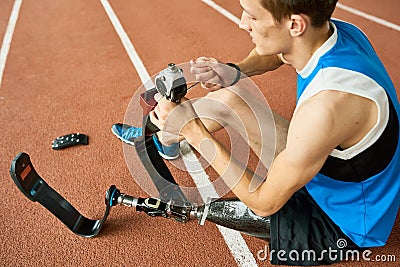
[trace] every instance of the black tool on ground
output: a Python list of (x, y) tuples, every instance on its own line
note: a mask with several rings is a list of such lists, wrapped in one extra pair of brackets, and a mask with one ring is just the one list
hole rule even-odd
[[(158, 129), (154, 129), (148, 115), (155, 105), (154, 95), (159, 89), (154, 88), (141, 95), (140, 103), (143, 108), (143, 135), (134, 141), (137, 153), (159, 193), (159, 198), (137, 198), (121, 193), (114, 184), (107, 190), (105, 199), (106, 209), (103, 218), (96, 220), (88, 219), (81, 214), (64, 198), (46, 183), (39, 175), (34, 168), (27, 153), (19, 153), (11, 163), (10, 173), (17, 186), (29, 200), (38, 202), (52, 213), (59, 219), (74, 233), (84, 237), (93, 237), (98, 234), (105, 222), (112, 206), (121, 205), (132, 207), (153, 217), (171, 218), (183, 223), (192, 220), (198, 220), (201, 225), (208, 221), (233, 229), (237, 230), (249, 235), (264, 239), (270, 239), (270, 223), (269, 218), (257, 216), (238, 199), (219, 199), (215, 201), (209, 201), (204, 205), (199, 206), (189, 202), (186, 196), (177, 183), (163, 160), (159, 154), (151, 136)], [(158, 75), (159, 88), (164, 89), (170, 100), (175, 102), (186, 94), (187, 88), (182, 71), (173, 64), (169, 64), (163, 75)], [(174, 88), (179, 88), (174, 92)], [(165, 84), (163, 88), (161, 83)]]
[(72, 133), (74, 134), (69, 134), (60, 136), (55, 139), (52, 143), (52, 148), (55, 150), (59, 150), (72, 146), (81, 144), (82, 145), (88, 145), (88, 141), (89, 137), (87, 135), (79, 133)]

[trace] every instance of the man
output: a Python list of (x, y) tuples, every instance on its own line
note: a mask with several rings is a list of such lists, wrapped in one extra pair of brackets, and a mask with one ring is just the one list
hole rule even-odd
[[(258, 75), (278, 68), (285, 63), (292, 66), (298, 71), (297, 104), (286, 135), (281, 131), (286, 140), (272, 163), (265, 181), (256, 190), (249, 192), (252, 174), (230, 158), (230, 153), (210, 134), (222, 127), (210, 121), (199, 119), (196, 105), (184, 98), (179, 105), (163, 99), (150, 114), (151, 121), (165, 132), (184, 138), (205, 158), (231, 188), (234, 194), (255, 213), (260, 216), (271, 216), (271, 250), (315, 251), (318, 258), (305, 260), (272, 258), (272, 263), (287, 264), (318, 264), (338, 261), (320, 253), (329, 249), (336, 249), (337, 240), (347, 240), (347, 248), (381, 246), (385, 244), (395, 221), (400, 201), (400, 166), (399, 119), (400, 109), (395, 89), (387, 73), (364, 34), (354, 26), (345, 22), (329, 19), (338, 0), (240, 0), (243, 10), (240, 27), (249, 33), (255, 46), (246, 59), (236, 65), (247, 76)], [(207, 97), (221, 102), (240, 114), (247, 107), (238, 95), (232, 92), (241, 88), (229, 87), (240, 78), (235, 68), (222, 67), (213, 59), (201, 58), (192, 62), (191, 70), (210, 92)], [(285, 130), (284, 122), (276, 121), (278, 129)], [(120, 134), (124, 132), (120, 125), (115, 133)], [(182, 115), (171, 118), (170, 114), (176, 112)], [(170, 140), (161, 138), (164, 143), (171, 144)]]

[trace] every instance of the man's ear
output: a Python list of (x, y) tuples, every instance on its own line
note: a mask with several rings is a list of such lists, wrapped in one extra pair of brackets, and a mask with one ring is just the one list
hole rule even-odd
[(289, 20), (290, 25), (290, 29), (289, 30), (292, 37), (296, 37), (300, 36), (304, 33), (307, 28), (309, 24), (308, 18), (301, 14), (292, 14), (290, 17), (290, 22)]

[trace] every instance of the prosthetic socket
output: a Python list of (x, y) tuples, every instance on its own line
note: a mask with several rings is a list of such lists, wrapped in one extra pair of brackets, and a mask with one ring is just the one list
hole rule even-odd
[(172, 200), (167, 203), (155, 198), (136, 198), (122, 193), (117, 189), (111, 201), (112, 205), (122, 205), (135, 208), (138, 211), (145, 212), (148, 216), (170, 218), (182, 223), (192, 220), (198, 220), (200, 225), (204, 225), (205, 221), (209, 221), (225, 227), (243, 232), (245, 234), (266, 240), (270, 239), (270, 217), (262, 217), (255, 214), (239, 200), (237, 198), (225, 199), (219, 199), (200, 206), (196, 206), (190, 203), (186, 203)]

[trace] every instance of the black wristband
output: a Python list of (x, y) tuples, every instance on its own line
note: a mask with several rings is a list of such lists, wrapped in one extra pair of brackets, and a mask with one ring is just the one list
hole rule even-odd
[(236, 69), (237, 73), (237, 74), (234, 80), (229, 86), (232, 86), (236, 84), (241, 78), (241, 71), (239, 66), (233, 63), (227, 63), (225, 64)]

